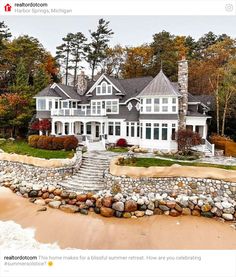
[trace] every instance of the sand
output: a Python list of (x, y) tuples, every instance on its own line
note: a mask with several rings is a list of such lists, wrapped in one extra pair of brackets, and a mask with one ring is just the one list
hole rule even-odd
[(191, 216), (183, 216), (175, 218), (168, 216), (155, 216), (133, 219), (104, 218), (93, 213), (87, 216), (79, 214), (68, 214), (61, 211), (49, 208), (44, 212), (36, 212), (41, 207), (31, 203), (28, 200), (16, 195), (6, 188), (0, 188), (0, 220), (5, 221), (11, 220), (25, 228), (35, 228), (35, 239), (41, 243), (57, 243), (60, 248), (99, 249), (236, 249), (236, 231), (231, 225), (234, 223), (227, 223), (219, 222), (213, 219), (195, 217)]

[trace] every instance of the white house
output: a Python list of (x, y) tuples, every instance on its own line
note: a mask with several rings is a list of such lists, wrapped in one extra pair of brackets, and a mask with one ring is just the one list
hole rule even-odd
[(210, 116), (207, 114), (210, 109), (211, 103), (202, 101), (203, 97), (194, 96), (188, 93), (188, 62), (184, 59), (178, 63), (178, 82), (174, 83), (169, 80), (161, 70), (155, 78), (151, 77), (144, 77), (128, 79), (119, 79), (103, 74), (97, 81), (88, 81), (82, 71), (78, 78), (78, 82), (76, 87), (69, 86), (54, 83), (43, 90), (36, 95), (36, 101), (37, 119), (49, 118), (52, 124), (51, 135), (74, 135), (85, 138), (89, 138), (90, 144), (94, 141), (106, 140), (106, 143), (114, 143), (120, 138), (125, 138), (130, 145), (139, 145), (147, 148), (164, 150), (168, 151), (177, 149), (177, 145), (172, 134), (179, 128), (189, 128), (197, 132), (206, 140), (207, 134), (208, 123)]

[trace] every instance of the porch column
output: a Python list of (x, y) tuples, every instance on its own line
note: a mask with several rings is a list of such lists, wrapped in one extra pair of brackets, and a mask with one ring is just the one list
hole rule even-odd
[(193, 125), (193, 132), (196, 132), (196, 125)]
[(55, 135), (55, 123), (53, 119), (52, 118), (51, 125), (51, 135)]
[(65, 135), (65, 122), (62, 122), (62, 135)]
[(202, 136), (205, 140), (206, 138), (206, 126), (204, 124), (203, 129), (203, 134)]

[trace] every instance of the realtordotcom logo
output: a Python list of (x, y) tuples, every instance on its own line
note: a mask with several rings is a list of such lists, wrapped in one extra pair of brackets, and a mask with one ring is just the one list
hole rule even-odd
[(4, 7), (5, 12), (11, 12), (12, 6), (10, 4), (6, 4)]

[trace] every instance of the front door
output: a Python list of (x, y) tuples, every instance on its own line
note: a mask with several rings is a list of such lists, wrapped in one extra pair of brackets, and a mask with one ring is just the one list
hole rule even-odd
[(96, 129), (95, 134), (96, 138), (99, 138), (100, 132), (100, 126), (96, 124)]

